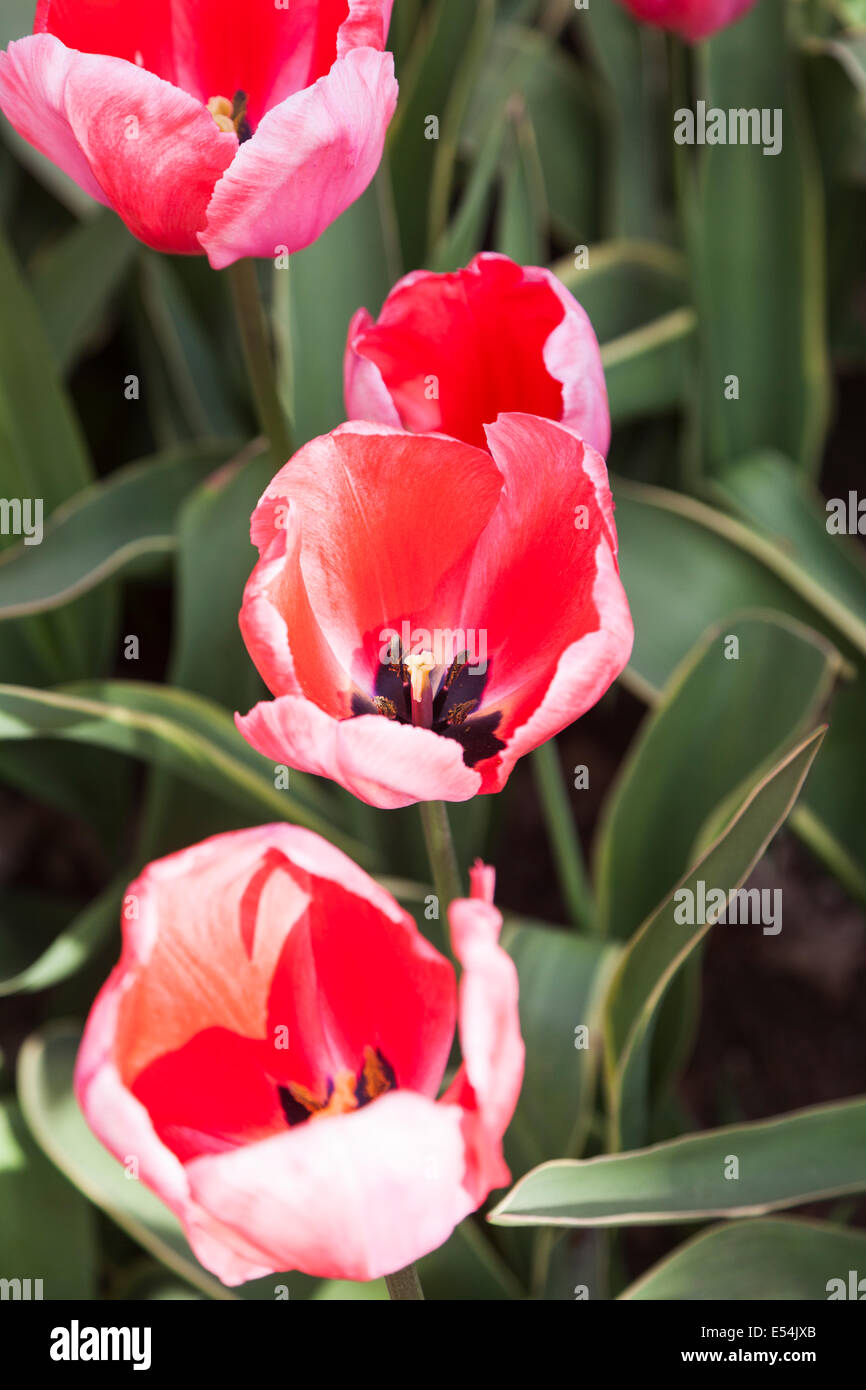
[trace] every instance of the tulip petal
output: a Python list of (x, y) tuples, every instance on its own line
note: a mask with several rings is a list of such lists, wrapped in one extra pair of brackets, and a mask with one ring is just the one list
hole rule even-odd
[(410, 1092), (388, 1093), (357, 1112), (301, 1125), (285, 1134), (229, 1153), (197, 1158), (185, 1170), (193, 1197), (200, 1206), (268, 1252), (273, 1269), (296, 1269), (317, 1277), (367, 1280), (391, 1273), (438, 1247), (474, 1206), (464, 1187), (465, 1155), (460, 1108), (439, 1104)]
[(544, 269), (519, 266), (503, 255), (482, 252), (466, 269), (445, 275), (421, 271), (406, 276), (391, 291), (376, 323), (365, 313), (356, 315), (350, 327), (345, 372), (346, 400), (349, 416), (391, 423), (395, 409), (405, 428), (417, 432), (441, 432), (484, 447), (484, 427), (504, 412), (525, 412), (562, 421), (606, 454), (611, 428), (599, 346), (587, 314), (556, 277)]
[(129, 0), (38, 0), (33, 32), (52, 34), (68, 48), (84, 54), (114, 56), (142, 66), (150, 72), (174, 82), (176, 78), (172, 24), (172, 0), (148, 0), (147, 5), (130, 5)]
[(342, 1070), (359, 1073), (368, 1048), (379, 1051), (394, 1074), (396, 1086), (434, 1097), (440, 1087), (452, 1042), (456, 1019), (456, 988), (453, 967), (420, 933), (407, 912), (397, 921), (334, 882), (317, 880), (309, 886), (310, 902), (303, 919), (291, 929), (275, 972), (269, 1000), (267, 1032), (269, 1039), (280, 1026), (287, 1028), (290, 1046), (286, 1075), (314, 1091), (327, 1076), (333, 1078)]
[(235, 715), (235, 722), (242, 736), (264, 756), (304, 771), (334, 779), (362, 801), (382, 809), (394, 809), (422, 801), (439, 799), (465, 801), (481, 790), (482, 776), (464, 763), (460, 743), (422, 728), (402, 724), (373, 714), (336, 721), (307, 700), (286, 696), (258, 703), (246, 716)]
[(471, 898), (454, 900), (449, 908), (449, 922), (454, 952), (463, 969), (460, 982), (459, 1013), (460, 1041), (466, 1073), (476, 1099), (477, 1109), (489, 1134), (499, 1141), (513, 1116), (522, 1083), (525, 1051), (520, 1031), (518, 1004), (518, 977), (514, 962), (498, 943), (503, 921), (500, 911), (487, 901)]
[(85, 191), (116, 210), (133, 234), (157, 250), (179, 253), (199, 252), (197, 233), (203, 228), (214, 184), (233, 159), (238, 146), (235, 134), (221, 132), (206, 109), (196, 100), (148, 71), (115, 57), (94, 56), (70, 50), (51, 34), (38, 34), (12, 44), (0, 57), (0, 105), (17, 131), (74, 179)]
[[(401, 914), (393, 900), (344, 854), (304, 829), (280, 824), (223, 834), (149, 865), (127, 891), (124, 901), (124, 948), (121, 964), (125, 979), (123, 1007), (117, 1022), (116, 1056), (125, 1081), (130, 1084), (161, 1053), (178, 1050), (203, 1027), (221, 1027), (245, 1037), (265, 1037), (268, 991), (289, 929), (304, 913), (309, 896), (300, 883), (298, 870), (344, 884), (348, 890), (401, 921)], [(279, 849), (296, 869), (274, 873), (263, 886), (258, 902), (252, 956), (244, 932), (245, 895), (250, 881), (267, 855)], [(216, 936), (220, 942), (219, 953), (211, 948)]]
[[(285, 526), (286, 503), (290, 503), (299, 528), (304, 589), (313, 614), (336, 661), (368, 693), (387, 631), (404, 620), (428, 632), (453, 628), (474, 544), (497, 504), (503, 481), (488, 453), (446, 438), (421, 438), (381, 427), (352, 423), (304, 446), (274, 478), (255, 510), (250, 534), (269, 565), (274, 554), (275, 538)], [(308, 646), (309, 630), (303, 623), (299, 639), (286, 612), (289, 640), (298, 647), (295, 671), (302, 686), (307, 685), (300, 653)], [(269, 670), (265, 648), (273, 633), (256, 648), (263, 677), (277, 690), (285, 670)], [(262, 592), (264, 584), (254, 574), (250, 591), (253, 596)]]
[(615, 547), (611, 505), (603, 461), (567, 428), (535, 416), (507, 414), (486, 430), (492, 455), (505, 480), (502, 499), (476, 547), (464, 601), (462, 625), (486, 632), (487, 649), (492, 655), (483, 708), (504, 710), (499, 736), (508, 740), (514, 728), (529, 717), (551, 680), (561, 653), (577, 639), (599, 628), (600, 620), (594, 596), (598, 549)]
[(310, 244), (367, 188), (381, 160), (386, 129), (396, 106), (397, 92), (392, 55), (367, 48), (351, 50), (309, 88), (299, 91), (266, 113), (252, 138), (241, 145), (233, 164), (216, 186), (207, 213), (207, 226), (198, 237), (214, 268), (223, 268), (242, 256), (274, 256), (283, 245), (292, 253)]
[[(338, 56), (342, 57), (353, 48), (368, 46), (380, 50), (384, 49), (387, 40), (394, 0), (348, 0), (348, 11), (338, 30)], [(330, 5), (332, 10), (346, 10), (346, 0), (322, 0), (323, 6)]]
[(681, 33), (688, 40), (694, 42), (706, 37), (738, 19), (755, 4), (757, 0), (621, 0), (638, 19)]
[(161, 1054), (138, 1075), (129, 1089), (146, 1108), (159, 1139), (183, 1162), (205, 1153), (220, 1152), (284, 1131), (285, 1121), (276, 1085), (266, 1069), (271, 1050), (263, 1040), (242, 1037), (225, 1029), (211, 1027), (198, 1032), (179, 1049)]
[(297, 507), (287, 504), (282, 515), (274, 509), (269, 515), (282, 521), (272, 542), (267, 540), (265, 526), (257, 523), (257, 534), (267, 557), (255, 567), (245, 587), (239, 621), (243, 638), (253, 662), (274, 695), (292, 694), (311, 699), (327, 713), (337, 717), (349, 717), (351, 678), (336, 659), (310, 605), (301, 565), (301, 532)]
[(513, 1116), (523, 1081), (525, 1050), (520, 1031), (517, 970), (512, 960), (499, 944), (502, 916), (489, 902), (474, 897), (453, 901), (449, 908), (449, 921), (454, 952), (463, 967), (460, 983), (459, 1024), (463, 1063), (442, 1103), (459, 1105), (465, 1112), (464, 1134), (467, 1144), (467, 1172), (464, 1181), (477, 1207), (493, 1188), (506, 1185), (511, 1177), (502, 1155), (502, 1138)]
[(375, 324), (367, 309), (360, 308), (350, 322), (344, 359), (344, 397), (348, 419), (375, 422), (401, 429), (402, 421), (378, 366), (356, 349), (355, 345)]
[(116, 970), (103, 988), (89, 1016), (76, 1064), (74, 1087), (77, 1100), (91, 1130), (110, 1153), (126, 1165), (135, 1160), (137, 1176), (177, 1215), (203, 1264), (225, 1282), (234, 1285), (271, 1273), (273, 1268), (266, 1253), (255, 1248), (240, 1232), (222, 1226), (215, 1217), (200, 1211), (190, 1199), (185, 1170), (178, 1157), (159, 1140), (144, 1105), (126, 1088), (111, 1057), (118, 1006), (123, 995), (123, 978)]

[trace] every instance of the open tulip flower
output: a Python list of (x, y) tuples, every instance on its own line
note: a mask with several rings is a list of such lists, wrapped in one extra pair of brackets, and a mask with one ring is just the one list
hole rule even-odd
[(502, 788), (518, 758), (550, 738), (596, 703), (627, 662), (634, 636), (629, 608), (618, 574), (613, 508), (604, 461), (563, 424), (514, 412), (485, 427), (488, 450), (440, 435), (415, 435), (383, 425), (352, 422), (307, 445), (277, 474), (252, 515), (252, 538), (260, 557), (245, 590), (240, 621), (246, 645), (275, 699), (261, 702), (236, 722), (245, 739), (271, 760), (332, 778), (368, 803), (387, 809), (427, 800), (460, 800)]
[(15, 128), (96, 200), (113, 208), (137, 237), (160, 252), (206, 253), (215, 269), (247, 256), (269, 256), (306, 247), (364, 191), (377, 169), (397, 93), (392, 56), (384, 51), (393, 0), (148, 0), (38, 0), (34, 35), (13, 43), (0, 58), (0, 106)]
[[(93, 1131), (118, 1159), (137, 1159), (138, 1175), (177, 1215), (199, 1260), (228, 1285), (291, 1268), (316, 1276), (365, 1280), (393, 1272), (442, 1244), (457, 1224), (510, 1178), (500, 1145), (521, 1089), (524, 1052), (518, 1021), (516, 969), (498, 943), (502, 917), (492, 905), (493, 871), (479, 864), (473, 872), (473, 896), (450, 904), (452, 946), (463, 968), (458, 995), (454, 969), (420, 934), (410, 916), (345, 855), (311, 832), (281, 824), (224, 834), (149, 865), (128, 891), (122, 957), (93, 1005), (76, 1064), (76, 1096)], [(458, 1020), (463, 1061), (447, 1089), (439, 1094)]]
[(372, 420), (417, 432), (440, 432), (486, 448), (484, 428), (504, 412), (524, 412), (557, 420), (572, 429), (605, 457), (611, 437), (607, 394), (599, 346), (587, 314), (561, 282), (547, 269), (521, 266), (500, 254), (481, 253), (466, 268), (447, 275), (421, 271), (406, 276), (391, 291), (376, 322), (365, 308), (358, 311), (350, 324), (345, 362), (345, 393), (348, 418)]
[(707, 37), (737, 20), (755, 4), (757, 0), (620, 0), (639, 20), (675, 31), (688, 40), (694, 42)]

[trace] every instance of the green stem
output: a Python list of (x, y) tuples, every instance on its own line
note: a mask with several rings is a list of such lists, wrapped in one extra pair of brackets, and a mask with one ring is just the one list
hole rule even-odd
[(444, 913), (452, 900), (462, 896), (462, 891), (458, 866), (446, 808), (442, 801), (421, 802), (419, 807), (428, 856), (433, 876), (435, 890), (439, 899), (440, 910)]
[(555, 740), (550, 740), (535, 750), (532, 756), (537, 787), (543, 809), (562, 894), (574, 925), (582, 929), (593, 929), (595, 922), (595, 912), (592, 892), (580, 842), (576, 828)]
[(421, 1284), (414, 1264), (410, 1264), (402, 1270), (386, 1277), (385, 1281), (391, 1301), (402, 1300), (423, 1300), (424, 1296)]
[(258, 417), (263, 432), (268, 438), (275, 460), (280, 466), (289, 459), (294, 451), (292, 437), (279, 396), (273, 362), (268, 324), (263, 304), (254, 260), (244, 259), (234, 263), (228, 271), (237, 322), (248, 375), (255, 399)]

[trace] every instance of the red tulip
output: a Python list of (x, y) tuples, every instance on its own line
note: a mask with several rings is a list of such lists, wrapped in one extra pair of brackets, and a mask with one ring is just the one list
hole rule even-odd
[(269, 256), (306, 247), (365, 190), (377, 168), (397, 95), (392, 56), (383, 51), (394, 0), (148, 0), (38, 0), (34, 35), (15, 42), (0, 57), (0, 106), (16, 129), (96, 200), (113, 208), (137, 237), (159, 251), (207, 254), (215, 269), (246, 256)]
[(377, 322), (362, 308), (350, 324), (345, 364), (345, 392), (348, 417), (399, 426), (414, 432), (441, 432), (485, 448), (484, 427), (504, 411), (524, 412), (554, 419), (573, 429), (604, 457), (610, 443), (610, 422), (605, 381), (597, 339), (585, 311), (559, 280), (546, 269), (519, 266), (505, 256), (482, 252), (467, 268), (444, 276), (420, 270), (405, 277), (390, 291)]
[(620, 0), (640, 20), (680, 33), (683, 37), (693, 42), (704, 38), (733, 23), (755, 4), (757, 0)]
[[(289, 1268), (320, 1277), (365, 1280), (395, 1271), (441, 1244), (460, 1221), (510, 1178), (500, 1145), (520, 1092), (523, 1068), (515, 965), (497, 943), (502, 919), (492, 904), (492, 869), (475, 870), (472, 898), (453, 902), (449, 915), (454, 951), (463, 968), (458, 999), (453, 967), (419, 933), (412, 918), (345, 855), (311, 832), (281, 824), (223, 834), (149, 865), (127, 892), (122, 956), (92, 1008), (77, 1061), (75, 1091), (91, 1129), (176, 1213), (199, 1260), (228, 1285)], [(464, 1063), (437, 1101), (458, 1017)]]
[(505, 413), (485, 429), (490, 452), (441, 435), (419, 436), (380, 425), (349, 423), (303, 447), (273, 480), (252, 515), (252, 538), (260, 557), (245, 590), (240, 620), (246, 647), (275, 697), (235, 720), (244, 737), (270, 760), (333, 778), (363, 800), (385, 809), (433, 799), (461, 800), (502, 789), (518, 757), (543, 743), (597, 702), (628, 660), (634, 632), (618, 572), (612, 502), (602, 457), (565, 427), (531, 415)]

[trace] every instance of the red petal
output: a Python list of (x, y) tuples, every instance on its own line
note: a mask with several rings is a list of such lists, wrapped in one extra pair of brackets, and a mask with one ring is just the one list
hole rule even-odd
[(283, 1074), (314, 1091), (341, 1070), (360, 1071), (366, 1047), (379, 1049), (396, 1074), (397, 1086), (434, 1096), (440, 1086), (453, 1036), (456, 1017), (456, 991), (453, 967), (421, 936), (409, 914), (401, 913), (397, 920), (333, 882), (310, 880), (310, 907), (288, 936), (274, 976), (268, 1007), (267, 1037), (274, 1039), (278, 1028), (287, 1027), (291, 1050)]
[(151, 73), (115, 57), (88, 56), (66, 48), (52, 35), (42, 34), (13, 43), (0, 58), (0, 104), (15, 128), (93, 196), (114, 208), (137, 237), (156, 249), (179, 253), (201, 252), (197, 234), (204, 225), (214, 185), (237, 152), (237, 136), (221, 132), (208, 112), (194, 99)]
[(340, 720), (333, 718), (306, 699), (285, 696), (275, 700), (259, 702), (246, 716), (235, 715), (235, 722), (242, 736), (265, 757), (298, 769), (334, 779), (362, 801), (382, 809), (395, 809), (431, 799), (466, 801), (482, 790), (481, 774), (464, 763), (460, 743), (427, 730), (402, 724), (374, 714)]
[(561, 653), (575, 640), (600, 626), (593, 595), (598, 545), (612, 545), (610, 500), (600, 500), (593, 476), (584, 462), (593, 452), (569, 431), (553, 422), (526, 415), (505, 415), (486, 430), (492, 454), (505, 479), (502, 499), (476, 549), (465, 598), (463, 626), (486, 632), (491, 668), (483, 707), (507, 711), (497, 735), (504, 738), (529, 716), (550, 682)]
[[(474, 1206), (463, 1185), (466, 1160), (461, 1111), (409, 1092), (392, 1092), (357, 1112), (297, 1126), (286, 1134), (228, 1153), (196, 1159), (185, 1170), (195, 1201), (243, 1238), (268, 1252), (272, 1270), (296, 1269), (318, 1277), (368, 1280), (397, 1270), (443, 1243), (456, 1225)], [(194, 1249), (204, 1257), (192, 1235)]]
[[(310, 607), (336, 661), (364, 689), (369, 688), (386, 629), (399, 630), (403, 619), (427, 631), (452, 629), (466, 581), (466, 568), (478, 537), (496, 507), (503, 479), (487, 453), (445, 438), (425, 439), (384, 428), (352, 423), (306, 445), (276, 476), (258, 505), (253, 518), (252, 536), (268, 560), (289, 501), (301, 536), (301, 567)], [(285, 614), (290, 644), (296, 641), (291, 612)], [(272, 584), (270, 592), (275, 605), (280, 597)], [(298, 678), (305, 685), (304, 669), (298, 664)]]
[(286, 1124), (277, 1089), (266, 1069), (271, 1051), (265, 1042), (240, 1036), (221, 1028), (209, 1028), (195, 1035), (181, 1049), (160, 1056), (138, 1075), (129, 1089), (146, 1108), (159, 1139), (184, 1162), (203, 1153), (216, 1153), (284, 1131)]
[(311, 243), (367, 188), (381, 161), (386, 129), (396, 106), (397, 90), (391, 55), (364, 48), (350, 51), (313, 85), (295, 93), (267, 111), (252, 139), (242, 144), (233, 165), (217, 186), (208, 213), (208, 226), (200, 238), (214, 268), (223, 268), (242, 256), (275, 256), (281, 246), (295, 253)]
[[(533, 276), (503, 256), (481, 255), (467, 269), (443, 276), (420, 271), (408, 276), (391, 291), (377, 323), (362, 330), (353, 343), (357, 353), (377, 367), (406, 428), (419, 432), (440, 431), (484, 448), (484, 424), (493, 422), (502, 411), (523, 411), (559, 419), (563, 410), (562, 387), (544, 365), (544, 344), (564, 317), (563, 305), (536, 271)], [(435, 389), (439, 398), (427, 399)]]

